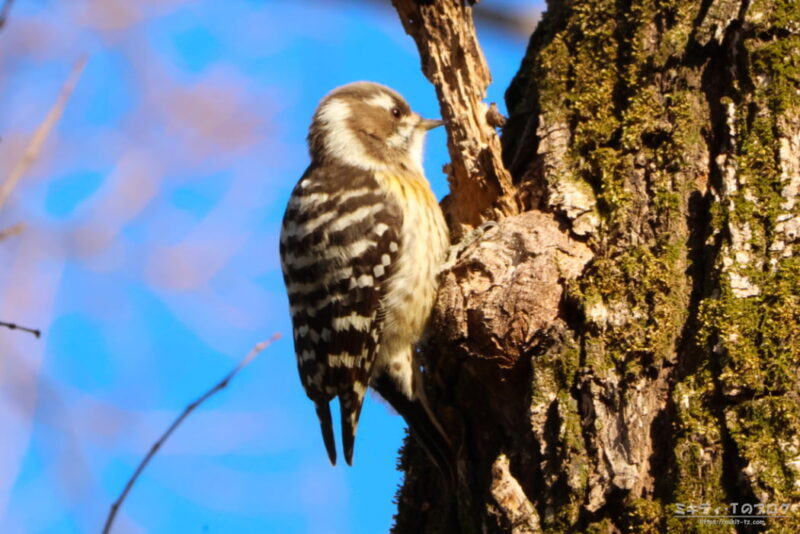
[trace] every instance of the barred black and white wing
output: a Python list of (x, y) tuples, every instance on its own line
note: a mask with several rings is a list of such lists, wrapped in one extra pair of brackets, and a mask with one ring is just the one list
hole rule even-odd
[(284, 217), (280, 241), (280, 253), (293, 324), (295, 349), (301, 380), (307, 394), (315, 404), (330, 461), (335, 464), (336, 454), (329, 403), (335, 397), (339, 396), (344, 454), (348, 464), (352, 463), (353, 446), (361, 408), (379, 346), (383, 319), (382, 300), (399, 251), (402, 214), (398, 206), (384, 194), (371, 173), (357, 168), (329, 164), (323, 167), (311, 165), (294, 189)]

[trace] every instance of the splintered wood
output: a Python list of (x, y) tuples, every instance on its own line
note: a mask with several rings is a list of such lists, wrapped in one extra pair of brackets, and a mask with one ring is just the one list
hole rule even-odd
[(518, 212), (511, 176), (502, 163), (500, 141), (492, 124), (498, 124), (484, 100), (491, 76), (476, 37), (471, 8), (459, 0), (420, 2), (413, 0), (392, 0), (405, 30), (416, 42), (421, 58), (423, 73), (435, 86), (448, 134), (448, 148), (451, 160), (448, 172), (451, 194), (443, 205), (454, 239), (460, 238), (468, 230), (487, 220), (497, 220)]

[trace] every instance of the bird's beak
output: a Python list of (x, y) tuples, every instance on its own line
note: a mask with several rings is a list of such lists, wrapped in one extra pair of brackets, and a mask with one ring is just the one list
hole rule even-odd
[(444, 124), (442, 120), (434, 119), (421, 119), (419, 123), (418, 127), (425, 130), (430, 130), (437, 127), (441, 126)]

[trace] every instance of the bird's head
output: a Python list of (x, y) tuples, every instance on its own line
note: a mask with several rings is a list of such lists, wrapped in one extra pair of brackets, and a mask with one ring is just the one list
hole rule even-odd
[(337, 162), (369, 170), (384, 170), (399, 167), (422, 173), (423, 142), (427, 131), (442, 124), (439, 120), (424, 119), (418, 114), (412, 111), (401, 95), (387, 87), (373, 82), (356, 82), (339, 87), (323, 98), (314, 115), (308, 137), (311, 158), (318, 162)]

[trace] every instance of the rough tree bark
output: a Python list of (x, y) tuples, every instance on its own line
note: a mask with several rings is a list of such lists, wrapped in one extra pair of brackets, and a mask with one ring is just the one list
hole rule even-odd
[(436, 86), (449, 134), (452, 197), (444, 203), (456, 235), (490, 217), (503, 220), (466, 249), (455, 266), (445, 274), (426, 346), (429, 395), (458, 448), (459, 481), (451, 492), (411, 439), (399, 459), (406, 478), (398, 494), (397, 533), (466, 532), (800, 532), (800, 506), (755, 526), (708, 525), (680, 514), (706, 504), (710, 513), (732, 513), (731, 503), (796, 504), (800, 503), (800, 202), (800, 1), (781, 0), (551, 0), (506, 96), (509, 118), (502, 132), (502, 164), (482, 99), (489, 76), (474, 35), (469, 6), (458, 0), (393, 0), (406, 30), (418, 43), (424, 72)]
[(393, 0), (405, 30), (416, 40), (421, 55), (423, 72), (434, 83), (441, 106), (442, 116), (447, 125), (449, 150), (451, 161), (448, 171), (452, 194), (445, 200), (445, 211), (452, 234), (455, 238), (463, 237), (467, 230), (487, 220), (492, 220), (518, 212), (510, 176), (502, 161), (500, 142), (491, 124), (499, 114), (491, 112), (483, 101), (491, 77), (476, 37), (470, 9), (462, 7), (459, 1), (432, 2), (429, 7), (419, 7), (430, 2), (417, 2), (413, 0)]

